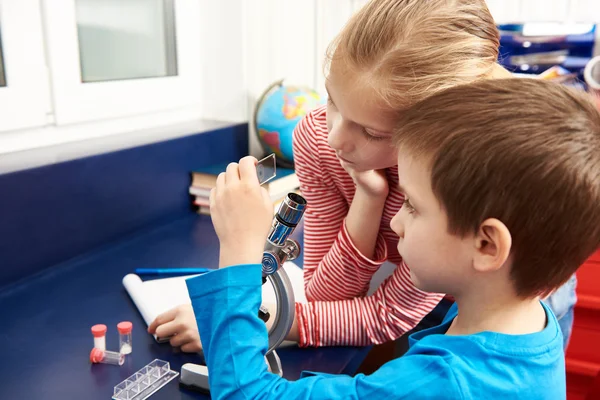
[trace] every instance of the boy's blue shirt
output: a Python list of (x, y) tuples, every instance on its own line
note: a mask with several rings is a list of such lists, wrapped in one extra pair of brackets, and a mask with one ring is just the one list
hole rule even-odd
[(452, 307), (441, 325), (410, 335), (410, 350), (403, 356), (387, 363), (371, 375), (358, 374), (354, 377), (303, 372), (303, 379), (291, 382), (268, 372), (264, 357), (268, 344), (266, 325), (256, 316), (261, 302), (261, 265), (253, 264), (226, 268), (186, 280), (209, 371), (212, 398), (257, 399), (364, 399), (409, 397), (413, 399), (494, 399), (498, 398), (541, 399), (566, 399), (564, 356), (561, 333), (555, 317), (548, 307), (542, 304), (547, 314), (547, 326), (542, 332), (524, 335), (509, 335), (489, 332), (460, 336), (444, 335), (457, 312), (456, 304)]

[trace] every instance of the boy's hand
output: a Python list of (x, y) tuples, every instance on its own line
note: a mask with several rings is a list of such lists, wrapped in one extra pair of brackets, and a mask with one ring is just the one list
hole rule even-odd
[(220, 267), (242, 264), (261, 263), (264, 245), (270, 228), (273, 216), (273, 205), (268, 193), (265, 189), (260, 186), (256, 171), (257, 160), (253, 157), (246, 157), (241, 159), (239, 165), (235, 163), (230, 163), (225, 172), (218, 176), (216, 186), (210, 193), (210, 212), (213, 224), (220, 242)]
[(202, 350), (202, 345), (200, 339), (192, 306), (189, 304), (185, 304), (176, 307), (160, 315), (152, 322), (148, 328), (148, 332), (164, 338), (171, 337), (170, 344), (174, 347), (180, 347), (181, 351), (186, 352), (198, 352)]

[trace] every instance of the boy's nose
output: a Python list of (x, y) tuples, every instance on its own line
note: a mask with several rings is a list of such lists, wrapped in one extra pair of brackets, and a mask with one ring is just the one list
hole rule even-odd
[(400, 238), (404, 238), (404, 226), (401, 220), (400, 211), (392, 218), (390, 222), (390, 226), (393, 232), (394, 231)]

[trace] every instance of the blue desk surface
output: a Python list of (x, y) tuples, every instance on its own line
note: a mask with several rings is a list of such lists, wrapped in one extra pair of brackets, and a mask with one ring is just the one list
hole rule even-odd
[[(9, 288), (0, 294), (0, 338), (2, 342), (2, 360), (0, 364), (0, 399), (110, 399), (115, 385), (157, 357), (170, 362), (172, 369), (179, 371), (182, 363), (203, 361), (198, 355), (180, 353), (167, 344), (158, 344), (146, 332), (146, 325), (121, 284), (122, 277), (139, 267), (200, 266), (217, 266), (218, 242), (208, 217), (195, 215), (190, 212), (189, 216), (106, 247), (90, 255), (77, 258), (31, 278), (23, 284)], [(353, 373), (366, 355), (368, 348), (331, 348), (309, 349), (288, 348), (277, 351), (281, 357), (285, 378), (296, 380), (303, 369), (333, 373)], [(118, 348), (116, 324), (123, 320), (133, 321), (133, 352), (122, 367), (101, 364), (90, 365), (89, 354), (93, 344), (90, 327), (101, 322), (108, 326), (107, 345), (108, 350)], [(150, 399), (194, 399), (207, 397), (198, 393), (180, 388), (177, 379), (153, 395)]]

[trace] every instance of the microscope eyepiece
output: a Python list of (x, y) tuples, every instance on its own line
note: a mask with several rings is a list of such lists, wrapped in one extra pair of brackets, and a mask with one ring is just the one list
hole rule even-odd
[(276, 214), (276, 219), (281, 223), (289, 227), (293, 227), (297, 226), (301, 219), (305, 210), (307, 202), (303, 197), (296, 193), (289, 193), (284, 200), (280, 205), (278, 210)]
[(306, 200), (300, 195), (296, 193), (288, 193), (275, 214), (263, 253), (262, 266), (263, 264), (263, 275), (268, 275), (276, 272), (285, 261), (294, 259), (300, 254), (300, 246), (296, 241), (289, 238), (302, 218), (307, 204)]

